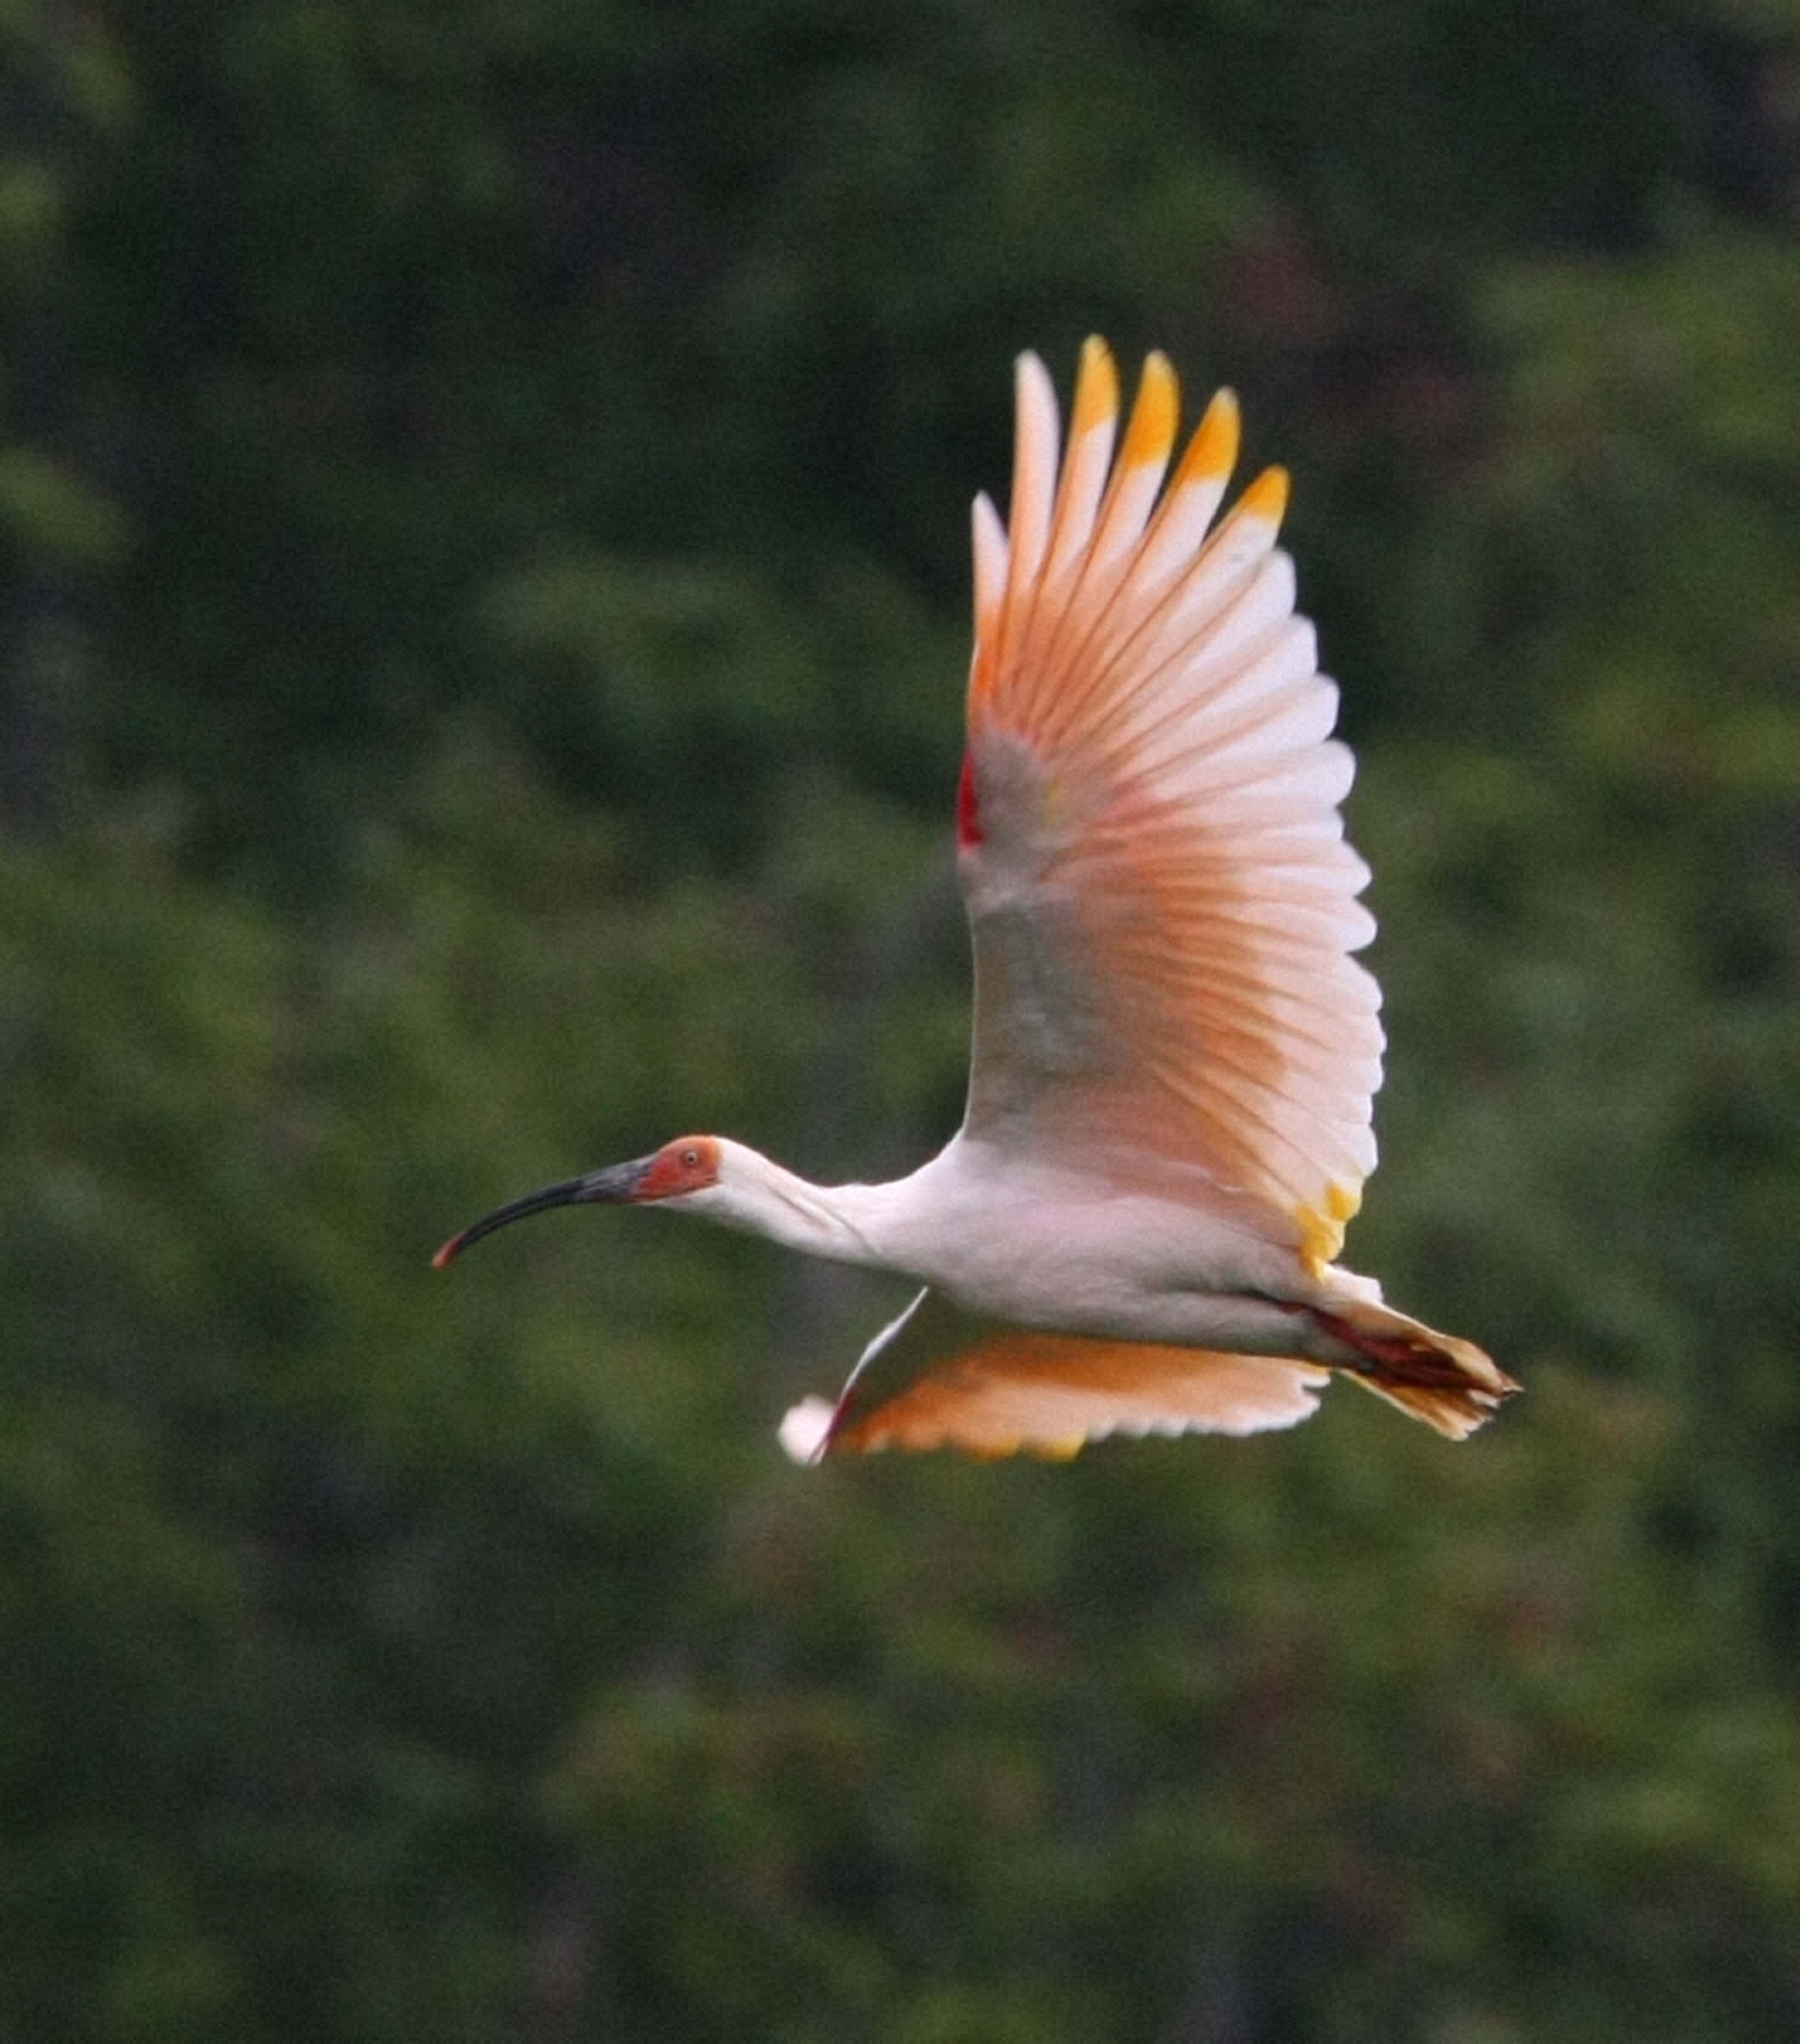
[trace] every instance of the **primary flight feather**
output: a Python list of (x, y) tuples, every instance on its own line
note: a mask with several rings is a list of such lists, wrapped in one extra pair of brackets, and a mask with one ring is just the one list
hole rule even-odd
[(1354, 956), (1374, 929), (1359, 899), (1368, 870), (1344, 841), (1338, 807), (1354, 772), (1308, 622), (1295, 615), (1293, 565), (1275, 545), (1288, 480), (1270, 468), (1215, 523), (1237, 453), (1237, 408), (1218, 393), (1175, 465), (1178, 387), (1165, 357), (1148, 358), (1121, 442), (1118, 373), (1103, 342), (1084, 347), (1065, 449), (1051, 381), (1033, 354), (1017, 365), (1017, 446), (1009, 521), (982, 496), (974, 507), (975, 640), (957, 818), (958, 867), (975, 950), (975, 1041), (964, 1122), (943, 1152), (891, 1185), (817, 1187), (726, 1138), (680, 1137), (650, 1157), (555, 1185), (489, 1214), (438, 1252), (440, 1266), (480, 1236), (525, 1214), (572, 1203), (659, 1201), (823, 1256), (902, 1272), (925, 1289), (867, 1348), (837, 1400), (807, 1399), (783, 1421), (782, 1441), (798, 1459), (888, 1446), (1065, 1455), (1107, 1433), (1257, 1432), (1304, 1419), (1332, 1371), (1350, 1376), (1453, 1438), (1474, 1430), (1516, 1386), (1481, 1349), (1384, 1306), (1377, 1284), (1334, 1263), (1376, 1154), (1370, 1118), (1383, 1056), (1378, 987)]

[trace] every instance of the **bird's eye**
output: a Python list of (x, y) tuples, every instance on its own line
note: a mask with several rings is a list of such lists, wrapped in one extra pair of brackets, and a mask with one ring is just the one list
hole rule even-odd
[(681, 1161), (684, 1167), (697, 1168), (700, 1161), (699, 1153), (697, 1149), (690, 1148), (682, 1152)]

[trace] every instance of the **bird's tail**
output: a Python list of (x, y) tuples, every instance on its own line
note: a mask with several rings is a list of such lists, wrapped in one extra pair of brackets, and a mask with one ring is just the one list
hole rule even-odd
[(1485, 1423), (1521, 1387), (1474, 1343), (1440, 1332), (1376, 1300), (1334, 1300), (1331, 1309), (1313, 1308), (1314, 1320), (1326, 1335), (1354, 1352), (1354, 1361), (1330, 1360), (1343, 1374), (1450, 1438), (1461, 1439)]

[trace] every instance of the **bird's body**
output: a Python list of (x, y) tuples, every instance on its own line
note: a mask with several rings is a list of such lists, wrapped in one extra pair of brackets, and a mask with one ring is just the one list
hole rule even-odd
[[(1329, 1295), (1286, 1255), (1243, 1226), (1147, 1190), (1100, 1184), (1093, 1176), (1041, 1164), (958, 1134), (938, 1156), (906, 1178), (885, 1184), (814, 1187), (741, 1145), (720, 1142), (720, 1180), (688, 1197), (692, 1211), (822, 1257), (899, 1272), (944, 1294), (963, 1308), (1003, 1321), (1093, 1336), (1217, 1346), (1228, 1329), (1238, 1331), (1230, 1345), (1285, 1353), (1274, 1336), (1278, 1323), (1291, 1330), (1291, 1316), (1272, 1303), (1281, 1287), (1297, 1289), (1296, 1304), (1321, 1304)], [(1245, 1339), (1251, 1329), (1267, 1329), (1270, 1341)]]
[(1235, 404), (1218, 395), (1164, 491), (1176, 415), (1173, 371), (1151, 357), (1115, 464), (1118, 379), (1102, 345), (1089, 342), (1061, 466), (1055, 396), (1035, 357), (1020, 362), (1019, 441), (1009, 532), (983, 497), (975, 505), (976, 640), (957, 819), (958, 865), (976, 952), (974, 1052), (964, 1124), (939, 1156), (894, 1184), (818, 1187), (725, 1138), (681, 1137), (641, 1162), (567, 1181), (500, 1209), (446, 1246), (440, 1262), (494, 1226), (554, 1204), (657, 1199), (817, 1255), (903, 1272), (925, 1289), (870, 1346), (836, 1404), (810, 1399), (789, 1415), (782, 1438), (798, 1456), (889, 1444), (1064, 1453), (1110, 1432), (1255, 1431), (1306, 1417), (1330, 1371), (1344, 1371), (1452, 1437), (1478, 1427), (1515, 1387), (1481, 1350), (1384, 1306), (1377, 1286), (1333, 1261), (1376, 1154), (1369, 1121), (1383, 1048), (1376, 983), (1352, 956), (1374, 928), (1357, 899), (1368, 872), (1343, 840), (1337, 806), (1352, 777), (1349, 753), (1331, 738), (1337, 691), (1317, 673), (1312, 627), (1294, 615), (1292, 565), (1274, 548), (1286, 478), (1269, 470), (1212, 526), (1237, 447)]

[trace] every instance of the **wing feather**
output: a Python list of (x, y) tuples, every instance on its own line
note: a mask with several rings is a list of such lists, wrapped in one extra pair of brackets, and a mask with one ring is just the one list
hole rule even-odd
[(975, 627), (978, 637), (992, 638), (998, 630), (1000, 606), (1004, 596), (1009, 571), (1009, 550), (1006, 533), (992, 502), (984, 492), (975, 499), (972, 518), (975, 573)]
[(1084, 556), (1093, 536), (1096, 517), (1111, 464), (1119, 403), (1119, 379), (1109, 350), (1092, 338), (1084, 347), (1070, 426), (1068, 452), (1056, 497), (1053, 524), (1042, 575), (1044, 584), (1053, 589), (1075, 560)]
[(1119, 458), (1098, 517), (1093, 542), (1081, 569), (1078, 589), (1084, 595), (1110, 587), (1128, 554), (1141, 537), (1168, 468), (1178, 419), (1178, 388), (1167, 357), (1154, 352), (1146, 362)]
[(1314, 628), (1295, 614), (1294, 566), (1275, 543), (1289, 489), (1285, 471), (1267, 470), (1215, 525), (1239, 443), (1238, 407), (1228, 392), (1215, 397), (1167, 483), (1179, 401), (1173, 371), (1159, 354), (1148, 359), (1115, 464), (1119, 381), (1103, 343), (1084, 348), (1059, 479), (1055, 394), (1036, 357), (1021, 358), (1010, 537), (985, 498), (976, 504), (976, 623), (961, 870), (976, 951), (976, 1028), (966, 1132), (1093, 1170), (1181, 1187), (1186, 1198), (1228, 1202), (1316, 1268), (1335, 1253), (1375, 1156), (1370, 1113), (1383, 1051), (1376, 983), (1352, 957), (1375, 927), (1358, 898), (1369, 876), (1337, 812), (1354, 771), (1348, 749), (1331, 738), (1337, 690), (1319, 673)]
[(926, 1290), (869, 1346), (835, 1409), (814, 1398), (792, 1409), (779, 1429), (782, 1442), (796, 1461), (892, 1447), (921, 1450), (950, 1445), (982, 1457), (1027, 1452), (1055, 1458), (1073, 1455), (1087, 1442), (1113, 1434), (1176, 1434), (1193, 1430), (1239, 1435), (1294, 1425), (1311, 1415), (1330, 1373), (1307, 1362), (1039, 1333), (982, 1319)]
[(1027, 354), (1020, 359), (1015, 388), (1015, 455), (1008, 541), (1007, 580), (998, 617), (996, 639), (998, 648), (1023, 646), (1027, 634), (1052, 517), (1058, 453), (1059, 412), (1050, 376), (1036, 357)]

